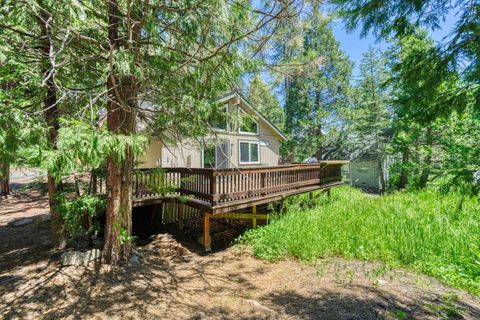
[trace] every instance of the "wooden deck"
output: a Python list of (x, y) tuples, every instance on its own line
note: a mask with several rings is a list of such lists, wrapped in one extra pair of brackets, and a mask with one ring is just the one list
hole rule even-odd
[[(203, 222), (202, 241), (206, 251), (210, 250), (211, 239), (210, 235), (211, 229), (210, 218), (251, 219), (254, 228), (258, 219), (268, 219), (268, 214), (257, 214), (257, 205), (274, 202), (290, 196), (324, 189), (328, 190), (332, 187), (342, 184), (341, 171), (341, 166), (349, 161), (338, 161), (324, 161), (314, 164), (301, 164), (235, 169), (172, 168), (152, 169), (139, 169), (135, 170), (133, 185), (133, 206), (137, 207), (169, 202), (174, 202), (177, 209), (175, 213), (179, 228), (183, 230), (183, 223), (186, 205), (203, 214)], [(104, 178), (99, 180), (95, 179), (94, 186), (97, 193), (104, 193), (106, 189)], [(246, 208), (252, 208), (246, 213), (237, 211)]]
[(229, 212), (279, 200), (288, 196), (329, 188), (342, 184), (341, 177), (341, 166), (348, 161), (324, 161), (316, 164), (301, 164), (239, 169), (168, 168), (159, 169), (142, 169), (136, 170), (133, 189), (134, 206), (141, 206), (168, 201), (179, 201), (179, 195), (183, 199), (184, 203), (213, 215)]

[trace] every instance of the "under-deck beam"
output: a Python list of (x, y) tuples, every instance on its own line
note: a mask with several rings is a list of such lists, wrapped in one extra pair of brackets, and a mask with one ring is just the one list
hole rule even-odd
[(210, 226), (210, 221), (211, 215), (212, 214), (204, 212), (203, 227), (203, 242), (204, 248), (206, 252), (210, 252), (211, 250), (211, 245)]

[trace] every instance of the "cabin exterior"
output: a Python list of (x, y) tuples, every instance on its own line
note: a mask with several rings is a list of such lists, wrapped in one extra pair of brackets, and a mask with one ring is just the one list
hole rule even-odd
[[(280, 165), (280, 143), (286, 140), (286, 136), (252, 106), (239, 93), (232, 93), (219, 100), (224, 104), (226, 113), (245, 113), (247, 117), (239, 117), (248, 120), (236, 125), (228, 121), (214, 125), (210, 124), (214, 129), (211, 135), (197, 140), (186, 140), (176, 144), (164, 144), (158, 139), (152, 139), (146, 154), (137, 160), (138, 165), (134, 172), (132, 194), (133, 207), (141, 207), (150, 206), (159, 207), (162, 215), (162, 221), (177, 222), (179, 230), (184, 230), (184, 221), (194, 216), (201, 217), (203, 221), (201, 225), (201, 241), (206, 251), (210, 251), (211, 233), (216, 234), (216, 229), (211, 227), (211, 223), (217, 223), (221, 220), (252, 220), (252, 227), (256, 227), (258, 220), (269, 221), (270, 212), (257, 212), (257, 207), (281, 202), (287, 197), (309, 192), (311, 199), (315, 191), (324, 191), (330, 194), (330, 188), (343, 184), (342, 179), (341, 166), (349, 162), (344, 160), (325, 161), (309, 164), (300, 164)], [(101, 176), (94, 183), (95, 192), (101, 194), (106, 192), (106, 182)], [(165, 191), (164, 186), (174, 186), (172, 190)]]
[(145, 156), (139, 159), (139, 168), (152, 168), (156, 167), (169, 168), (175, 167), (198, 168), (213, 168), (220, 169), (277, 166), (280, 161), (280, 143), (286, 140), (285, 135), (251, 105), (239, 93), (230, 93), (219, 101), (225, 105), (225, 112), (232, 113), (239, 113), (243, 115), (250, 115), (249, 121), (241, 125), (234, 125), (227, 121), (213, 125), (215, 132), (209, 136), (197, 141), (185, 140), (175, 144), (165, 144), (157, 139), (152, 139)]

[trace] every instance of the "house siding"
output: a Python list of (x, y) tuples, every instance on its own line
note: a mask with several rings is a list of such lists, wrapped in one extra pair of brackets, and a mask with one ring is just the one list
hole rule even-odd
[[(273, 166), (278, 164), (280, 160), (280, 155), (279, 153), (281, 137), (270, 127), (270, 125), (261, 119), (258, 119), (259, 129), (257, 134), (250, 134), (240, 133), (237, 127), (229, 126), (228, 131), (217, 133), (216, 137), (212, 137), (211, 140), (223, 141), (228, 140), (230, 148), (229, 167)], [(198, 142), (185, 140), (179, 145), (172, 145), (166, 146), (158, 140), (152, 140), (145, 156), (140, 158), (139, 163), (141, 168), (147, 168), (156, 167), (159, 163), (163, 167), (183, 167), (202, 168), (202, 145)], [(251, 164), (240, 164), (239, 157), (239, 145), (240, 141), (258, 142), (260, 158), (259, 163)], [(229, 100), (229, 112), (238, 112), (238, 106), (235, 99)], [(210, 139), (204, 138), (208, 141)]]

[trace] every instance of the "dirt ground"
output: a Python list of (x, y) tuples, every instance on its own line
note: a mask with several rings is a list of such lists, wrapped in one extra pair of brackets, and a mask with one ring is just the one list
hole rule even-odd
[[(480, 300), (461, 291), (448, 288), (431, 278), (402, 270), (389, 270), (380, 264), (348, 261), (340, 259), (322, 259), (312, 266), (291, 260), (269, 263), (254, 258), (246, 248), (233, 247), (204, 256), (166, 234), (157, 235), (150, 243), (137, 249), (141, 266), (126, 266), (114, 270), (92, 263), (86, 267), (62, 267), (59, 261), (61, 253), (52, 249), (48, 217), (48, 205), (45, 197), (35, 192), (18, 193), (0, 203), (0, 317), (7, 319), (246, 319), (480, 319)], [(8, 222), (23, 217), (34, 217), (34, 223), (19, 227), (10, 227)]]

